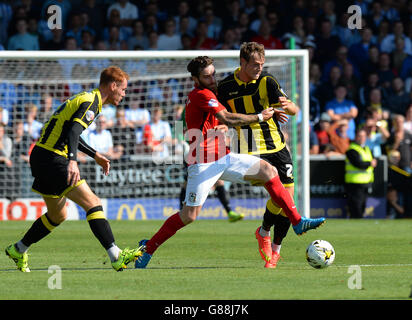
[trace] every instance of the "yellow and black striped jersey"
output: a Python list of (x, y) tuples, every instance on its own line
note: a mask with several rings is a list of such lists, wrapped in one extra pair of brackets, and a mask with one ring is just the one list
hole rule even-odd
[[(240, 68), (237, 68), (235, 72), (229, 75), (218, 84), (218, 100), (226, 107), (229, 112), (245, 114), (258, 114), (270, 106), (276, 106), (279, 102), (279, 97), (283, 96), (288, 98), (277, 81), (271, 74), (263, 72), (258, 79), (247, 83), (242, 81), (236, 76)], [(272, 118), (266, 122), (256, 123), (236, 128), (238, 140), (238, 153), (259, 154), (275, 153), (281, 150), (285, 147), (285, 140), (278, 123), (276, 119)]]
[(102, 99), (99, 89), (93, 89), (95, 90), (82, 92), (66, 100), (63, 104), (59, 106), (51, 117), (44, 125), (41, 132), (41, 135), (36, 144), (38, 146), (66, 157), (68, 153), (67, 141), (68, 137), (68, 131), (74, 122), (78, 122), (86, 129), (87, 129), (102, 109)]

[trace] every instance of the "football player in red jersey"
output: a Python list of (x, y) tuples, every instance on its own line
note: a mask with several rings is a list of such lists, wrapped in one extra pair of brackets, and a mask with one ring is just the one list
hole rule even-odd
[(240, 126), (269, 120), (274, 114), (274, 109), (270, 107), (257, 114), (248, 115), (228, 112), (216, 97), (217, 88), (213, 59), (206, 56), (200, 56), (191, 60), (187, 68), (191, 74), (195, 87), (189, 94), (186, 106), (186, 115), (187, 133), (190, 144), (190, 150), (186, 160), (189, 166), (185, 203), (181, 211), (169, 217), (155, 235), (149, 240), (141, 240), (138, 245), (145, 245), (145, 253), (137, 259), (135, 264), (136, 268), (146, 268), (153, 254), (161, 244), (174, 235), (178, 230), (196, 220), (211, 188), (220, 179), (238, 183), (257, 181), (263, 184), (273, 200), (280, 205), (294, 226), (299, 226), (297, 234), (301, 234), (317, 227), (324, 222), (324, 218), (312, 219), (301, 217), (297, 210), (292, 198), (281, 183), (276, 169), (267, 162), (251, 155), (232, 153), (226, 145), (224, 136), (225, 126)]

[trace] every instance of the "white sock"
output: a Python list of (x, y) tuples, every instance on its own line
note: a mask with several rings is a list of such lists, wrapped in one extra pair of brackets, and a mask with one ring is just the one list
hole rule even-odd
[(267, 231), (265, 230), (261, 227), (260, 226), (259, 233), (262, 237), (270, 236), (270, 231)]
[(19, 241), (15, 244), (16, 249), (21, 253), (23, 254), (24, 253), (28, 250), (29, 247), (23, 244), (23, 243), (21, 240)]
[(273, 243), (272, 244), (272, 251), (278, 253), (278, 254), (280, 253), (281, 245), (279, 244), (280, 245)]
[(107, 252), (111, 261), (112, 262), (116, 261), (118, 258), (121, 251), (120, 247), (119, 249), (114, 243), (108, 250), (107, 248)]

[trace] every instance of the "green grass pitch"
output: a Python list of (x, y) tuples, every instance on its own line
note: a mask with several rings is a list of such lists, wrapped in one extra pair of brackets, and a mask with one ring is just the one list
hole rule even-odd
[[(265, 269), (257, 249), (254, 232), (261, 220), (248, 220), (231, 224), (224, 220), (199, 220), (183, 229), (158, 249), (146, 270), (135, 269), (132, 264), (124, 272), (115, 272), (111, 267), (105, 251), (91, 233), (86, 221), (67, 221), (56, 229), (49, 236), (30, 248), (29, 263), (32, 272), (27, 274), (17, 271), (14, 264), (4, 253), (4, 247), (20, 239), (32, 222), (28, 221), (0, 221), (0, 300), (31, 299), (134, 300), (287, 300), (381, 299), (390, 300), (407, 299), (411, 293), (412, 279), (412, 220), (338, 220), (330, 219), (321, 227), (298, 238), (291, 228), (283, 243), (281, 254), (283, 258), (276, 269)], [(138, 240), (150, 237), (164, 221), (152, 220), (148, 221), (110, 221), (119, 248), (137, 246)], [(326, 269), (312, 269), (305, 260), (305, 249), (310, 242), (317, 239), (328, 240), (335, 247), (336, 257), (334, 264)], [(61, 289), (50, 289), (48, 285), (54, 273), (49, 273), (48, 268), (53, 265), (61, 267)], [(355, 273), (349, 273), (351, 265), (359, 265), (361, 289), (353, 288)]]

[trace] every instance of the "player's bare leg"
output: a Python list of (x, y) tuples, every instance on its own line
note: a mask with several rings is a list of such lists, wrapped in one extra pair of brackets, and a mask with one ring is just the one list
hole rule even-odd
[(122, 271), (127, 265), (129, 263), (136, 260), (142, 253), (140, 248), (134, 249), (127, 249), (122, 250), (117, 247), (110, 225), (105, 216), (100, 199), (95, 195), (86, 182), (70, 191), (67, 195), (68, 198), (82, 207), (86, 213), (86, 218), (92, 231), (95, 236), (106, 250), (111, 261), (112, 267), (117, 271)]
[(182, 210), (169, 217), (163, 224), (162, 226), (150, 240), (145, 239), (140, 241), (139, 245), (145, 245), (145, 251), (142, 256), (137, 258), (135, 265), (135, 267), (141, 269), (146, 267), (150, 260), (153, 254), (158, 248), (161, 245), (175, 234), (179, 230), (185, 226), (195, 221), (199, 214), (201, 210), (202, 206), (188, 206), (184, 203)]

